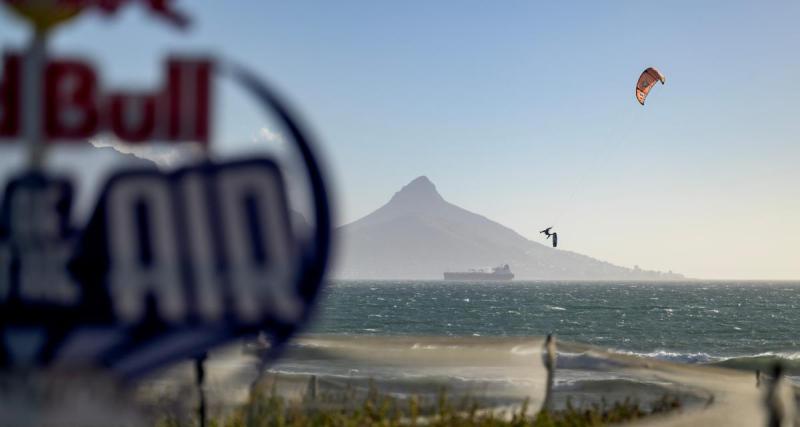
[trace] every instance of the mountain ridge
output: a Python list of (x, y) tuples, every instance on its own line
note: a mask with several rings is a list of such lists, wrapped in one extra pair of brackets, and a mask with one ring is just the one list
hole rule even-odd
[(444, 271), (455, 271), (509, 263), (518, 279), (552, 279), (557, 280), (580, 279), (610, 280), (617, 279), (642, 279), (651, 280), (682, 279), (681, 275), (621, 267), (578, 253), (556, 249), (528, 239), (510, 228), (481, 215), (459, 207), (445, 200), (427, 176), (419, 176), (395, 193), (388, 202), (371, 213), (335, 230), (341, 242), (340, 255), (336, 260), (333, 277), (344, 279), (441, 279)]

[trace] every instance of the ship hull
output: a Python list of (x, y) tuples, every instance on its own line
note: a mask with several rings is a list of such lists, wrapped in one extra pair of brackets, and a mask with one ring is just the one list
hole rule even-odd
[(480, 281), (510, 281), (514, 278), (514, 274), (510, 273), (492, 273), (470, 272), (444, 272), (444, 280)]

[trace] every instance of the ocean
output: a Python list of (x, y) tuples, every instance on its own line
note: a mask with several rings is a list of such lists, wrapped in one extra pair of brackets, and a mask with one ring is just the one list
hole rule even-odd
[(619, 352), (685, 363), (707, 363), (746, 368), (765, 367), (777, 358), (789, 365), (793, 374), (800, 370), (800, 282), (700, 282), (543, 282), (516, 281), (505, 283), (426, 281), (334, 281), (324, 288), (309, 333), (334, 335), (520, 337), (554, 334), (561, 340), (591, 344)]
[[(469, 395), (492, 407), (519, 406), (527, 399), (534, 410), (544, 402), (546, 373), (542, 337), (550, 332), (558, 338), (558, 355), (554, 374), (553, 405), (557, 408), (572, 404), (583, 406), (623, 400), (632, 396), (646, 406), (668, 394), (678, 396), (685, 405), (706, 405), (710, 400), (705, 386), (687, 386), (684, 380), (675, 379), (673, 367), (652, 359), (767, 371), (779, 359), (787, 369), (790, 382), (800, 385), (800, 282), (729, 282), (643, 283), (531, 282), (489, 283), (433, 281), (334, 281), (323, 289), (313, 318), (305, 331), (291, 341), (277, 360), (262, 359), (260, 347), (250, 340), (213, 351), (207, 363), (210, 402), (244, 403), (254, 381), (288, 398), (304, 400), (313, 386), (321, 395), (347, 396), (351, 404), (370, 392), (372, 386), (401, 400), (415, 396), (433, 403), (443, 388), (455, 396)], [(143, 382), (144, 395), (157, 397), (158, 402), (169, 401), (170, 390), (181, 390), (193, 384), (193, 364), (186, 362)], [(749, 372), (729, 372), (733, 389), (756, 387), (756, 377)], [(693, 370), (690, 378), (699, 381), (714, 373)]]

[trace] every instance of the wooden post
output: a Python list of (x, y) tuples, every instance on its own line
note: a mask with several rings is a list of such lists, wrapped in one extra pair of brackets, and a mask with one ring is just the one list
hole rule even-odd
[(557, 358), (556, 339), (552, 334), (548, 334), (545, 343), (545, 366), (547, 370), (547, 379), (545, 400), (542, 406), (542, 410), (551, 410), (554, 380)]
[(204, 363), (207, 357), (207, 353), (203, 353), (203, 354), (195, 358), (195, 364), (196, 382), (198, 390), (199, 400), (198, 412), (199, 426), (202, 427), (206, 427), (206, 399), (203, 386), (204, 384), (205, 374)]
[(793, 388), (784, 375), (784, 367), (780, 362), (776, 362), (771, 369), (771, 379), (765, 379), (762, 383), (767, 389), (764, 396), (765, 411), (767, 412), (767, 426), (772, 427), (786, 427), (798, 425), (796, 402), (796, 396)]
[(305, 397), (306, 400), (310, 402), (316, 402), (318, 395), (318, 380), (316, 375), (311, 375), (308, 382)]

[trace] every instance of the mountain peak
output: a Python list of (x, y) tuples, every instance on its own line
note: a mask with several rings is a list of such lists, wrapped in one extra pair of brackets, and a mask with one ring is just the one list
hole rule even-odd
[(434, 184), (430, 180), (427, 176), (423, 175), (418, 177), (413, 180), (408, 184), (401, 189), (401, 191), (421, 191), (438, 193)]
[(444, 200), (438, 192), (435, 186), (427, 177), (423, 175), (416, 178), (406, 185), (399, 191), (395, 193), (389, 204), (405, 204), (410, 203), (419, 204), (443, 202)]
[(509, 264), (518, 278), (537, 279), (674, 279), (681, 276), (638, 270), (630, 270), (572, 252), (556, 250), (542, 244), (528, 240), (511, 229), (487, 218), (447, 202), (439, 195), (434, 184), (426, 176), (419, 176), (394, 194), (390, 202), (356, 221), (338, 229), (343, 241), (336, 269), (336, 277), (354, 279), (430, 279), (441, 278), (444, 271), (465, 271), (476, 267)]

